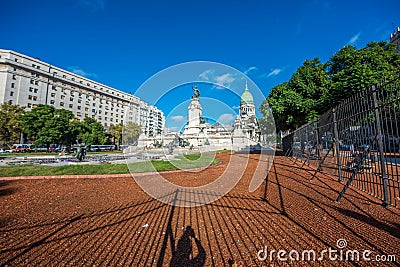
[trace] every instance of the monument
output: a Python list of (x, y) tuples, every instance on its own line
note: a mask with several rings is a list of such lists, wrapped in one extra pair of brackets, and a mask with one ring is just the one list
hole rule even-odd
[(173, 140), (178, 135), (182, 142), (192, 149), (198, 149), (203, 151), (224, 149), (233, 150), (239, 150), (260, 144), (260, 129), (256, 117), (254, 100), (246, 81), (245, 89), (241, 96), (240, 101), (239, 113), (232, 125), (223, 125), (218, 122), (214, 124), (206, 122), (203, 117), (203, 110), (200, 101), (200, 91), (196, 85), (192, 87), (193, 92), (188, 109), (188, 119), (184, 129), (183, 133), (170, 133), (169, 135), (159, 136), (155, 138), (139, 138), (139, 146), (151, 147), (154, 142), (162, 143), (165, 145), (171, 143)]
[(184, 128), (184, 135), (197, 135), (205, 128), (203, 116), (202, 118), (202, 108), (200, 102), (200, 92), (197, 86), (192, 87), (192, 88), (194, 92), (193, 93), (190, 104), (188, 108), (188, 122), (186, 126)]

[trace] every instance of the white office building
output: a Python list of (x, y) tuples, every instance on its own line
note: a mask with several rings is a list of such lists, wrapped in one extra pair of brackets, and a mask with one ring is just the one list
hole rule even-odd
[(77, 118), (82, 120), (86, 117), (91, 117), (102, 123), (106, 130), (110, 125), (121, 123), (134, 122), (141, 125), (143, 133), (148, 136), (154, 136), (163, 132), (165, 124), (165, 118), (163, 112), (156, 107), (148, 104), (144, 101), (135, 96), (110, 87), (54, 66), (37, 59), (13, 51), (0, 49), (0, 103), (10, 103), (25, 107), (30, 110), (39, 104), (45, 104), (72, 111)]

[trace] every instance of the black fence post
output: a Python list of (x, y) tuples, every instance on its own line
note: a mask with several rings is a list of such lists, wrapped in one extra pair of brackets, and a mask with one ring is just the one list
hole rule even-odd
[(319, 166), (321, 158), (320, 154), (320, 150), (319, 133), (319, 118), (318, 121), (317, 120), (314, 124), (314, 127), (316, 139), (316, 148), (317, 160)]
[(382, 137), (381, 121), (380, 120), (379, 106), (376, 93), (376, 87), (372, 85), (372, 91), (374, 106), (375, 116), (376, 120), (375, 120), (377, 132), (376, 139), (377, 137), (377, 143), (380, 156), (381, 173), (383, 189), (384, 196), (383, 197), (383, 206), (387, 207), (388, 203), (388, 189), (387, 180), (386, 167)]
[(337, 167), (338, 175), (338, 181), (341, 182), (343, 181), (341, 166), (340, 152), (339, 139), (337, 123), (336, 111), (335, 107), (334, 109), (332, 109), (333, 116), (334, 132), (334, 140), (333, 140), (335, 147), (335, 154)]

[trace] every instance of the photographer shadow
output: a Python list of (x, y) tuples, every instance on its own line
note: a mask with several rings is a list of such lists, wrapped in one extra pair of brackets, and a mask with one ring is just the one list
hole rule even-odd
[[(200, 241), (196, 237), (193, 229), (191, 226), (187, 226), (183, 234), (178, 241), (176, 248), (173, 252), (172, 258), (170, 262), (170, 267), (184, 267), (188, 266), (195, 267), (200, 267), (204, 266), (206, 258), (206, 254), (204, 249)], [(197, 250), (197, 254), (198, 255), (194, 256), (194, 250)]]

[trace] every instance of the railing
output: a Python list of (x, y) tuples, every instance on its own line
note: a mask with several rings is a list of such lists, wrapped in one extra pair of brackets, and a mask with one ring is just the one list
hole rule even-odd
[(384, 205), (391, 205), (400, 208), (400, 182), (399, 178), (400, 168), (400, 79), (364, 90), (347, 99), (333, 109), (322, 115), (318, 119), (299, 128), (283, 138), (283, 148), (287, 156), (291, 156), (305, 164), (315, 167), (314, 179), (316, 172), (324, 172), (337, 177), (338, 181), (346, 184), (336, 201), (339, 201), (350, 184), (359, 189), (382, 200)]

